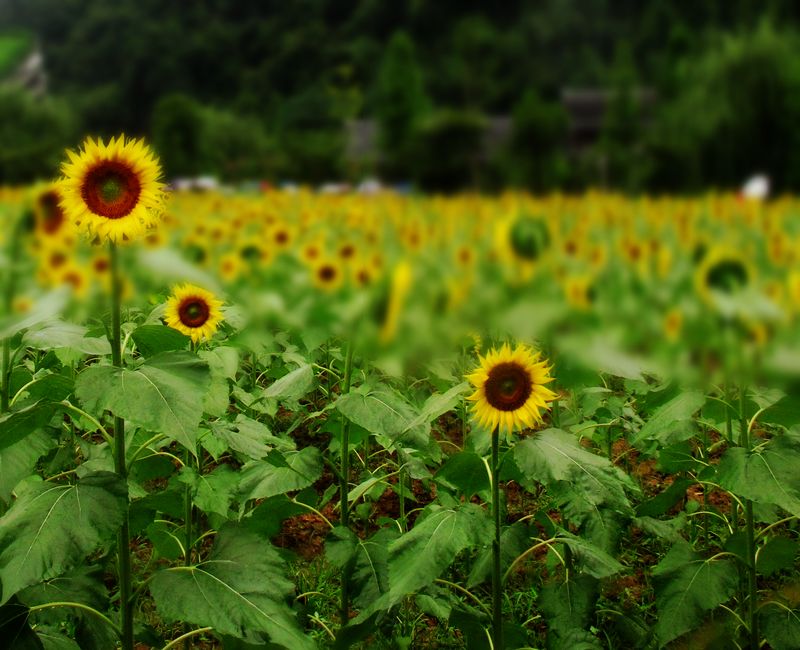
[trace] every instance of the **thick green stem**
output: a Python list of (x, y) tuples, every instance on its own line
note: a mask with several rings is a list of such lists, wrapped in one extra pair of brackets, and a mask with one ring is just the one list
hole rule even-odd
[(491, 464), (492, 484), (492, 509), (494, 524), (494, 538), (492, 546), (492, 638), (494, 650), (503, 650), (502, 587), (501, 558), (501, 510), (499, 480), (499, 443), (500, 433), (496, 428), (492, 436)]
[[(340, 476), (340, 524), (345, 527), (349, 526), (349, 428), (349, 420), (343, 417), (341, 443)], [(341, 586), (340, 615), (342, 627), (346, 626), (349, 620), (349, 587), (347, 574), (343, 572)], [(347, 394), (350, 389), (352, 376), (353, 346), (353, 341), (348, 339), (345, 360), (345, 366), (341, 394)]]
[[(120, 621), (122, 650), (134, 650), (133, 621), (132, 580), (130, 549), (130, 534), (128, 517), (126, 511), (118, 536), (118, 559), (120, 602)], [(121, 295), (122, 291), (117, 246), (112, 242), (110, 246), (110, 258), (112, 289), (112, 360), (115, 367), (122, 368), (121, 326)], [(125, 423), (122, 417), (114, 417), (114, 452), (115, 470), (127, 484), (126, 447), (125, 440)]]
[[(189, 568), (192, 564), (193, 530), (192, 519), (193, 521), (193, 512), (192, 489), (188, 483), (185, 488), (184, 499), (184, 565)], [(191, 638), (188, 634), (190, 630), (190, 624), (184, 623), (183, 629), (184, 633), (182, 637), (184, 650), (191, 650)], [(184, 467), (191, 467), (191, 455), (189, 449), (185, 447), (184, 452)]]
[[(756, 553), (753, 507), (753, 501), (747, 498), (744, 502), (747, 563), (747, 583), (748, 587), (747, 604), (747, 616), (750, 635), (750, 650), (759, 650), (759, 638), (758, 619), (756, 610), (757, 592)], [(749, 452), (751, 448), (751, 444), (748, 424), (745, 413), (745, 390), (743, 385), (740, 389), (739, 402), (740, 435), (739, 444)]]

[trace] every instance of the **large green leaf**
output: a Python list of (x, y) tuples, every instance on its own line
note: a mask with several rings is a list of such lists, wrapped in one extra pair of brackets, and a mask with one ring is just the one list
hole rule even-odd
[(38, 460), (56, 445), (55, 439), (43, 431), (37, 431), (16, 443), (0, 451), (0, 498), (7, 503), (11, 500), (12, 491), (19, 481), (31, 474)]
[(241, 471), (240, 493), (243, 501), (254, 499), (261, 499), (308, 487), (320, 478), (322, 471), (322, 460), (319, 450), (314, 447), (307, 447), (299, 451), (289, 451), (284, 454), (274, 451), (264, 460), (256, 461), (246, 464)]
[(287, 401), (294, 401), (306, 395), (313, 388), (314, 380), (313, 368), (308, 364), (304, 364), (277, 380), (264, 391), (265, 397)]
[(598, 581), (588, 576), (571, 577), (563, 581), (557, 580), (545, 585), (542, 591), (538, 602), (548, 626), (548, 649), (573, 650), (578, 648), (596, 650), (603, 647), (598, 640), (588, 630), (594, 618), (595, 605), (599, 594)]
[(730, 448), (723, 455), (717, 468), (717, 480), (721, 486), (737, 495), (761, 504), (775, 504), (800, 517), (800, 474), (797, 470), (800, 465), (800, 434), (783, 434), (775, 437), (751, 453), (740, 447)]
[(28, 330), (23, 338), (23, 345), (39, 349), (70, 348), (78, 352), (89, 355), (106, 355), (111, 353), (111, 347), (106, 337), (93, 337), (87, 336), (87, 329), (79, 325), (58, 321), (49, 321), (34, 329)]
[(250, 458), (256, 460), (264, 458), (272, 449), (276, 448), (289, 451), (292, 447), (292, 443), (272, 435), (266, 425), (239, 413), (233, 422), (222, 420), (208, 424), (214, 436), (224, 442), (229, 449), (241, 453)]
[(493, 530), (490, 519), (485, 510), (474, 504), (465, 504), (456, 508), (430, 507), (428, 515), (410, 530), (389, 545), (389, 591), (362, 612), (357, 621), (367, 617), (370, 613), (390, 608), (406, 596), (433, 582), (455, 559), (460, 552), (468, 548), (473, 548), (490, 542)]
[(695, 428), (692, 421), (692, 416), (704, 405), (706, 398), (702, 392), (696, 391), (686, 391), (678, 395), (657, 409), (633, 438), (631, 444), (641, 447), (648, 443), (657, 442), (662, 446), (668, 446), (694, 436)]
[(401, 444), (418, 448), (426, 447), (429, 439), (430, 424), (419, 419), (419, 413), (398, 393), (385, 386), (370, 387), (363, 386), (340, 397), (336, 402), (336, 407), (343, 415), (354, 423), (391, 444)]
[(78, 377), (76, 383), (76, 395), (88, 411), (98, 413), (106, 409), (136, 425), (166, 435), (190, 449), (195, 450), (197, 428), (203, 411), (203, 400), (209, 385), (209, 370), (207, 364), (189, 352), (168, 352), (154, 356), (134, 370), (116, 368), (109, 366), (93, 366), (83, 371)]
[(0, 416), (0, 452), (24, 439), (32, 433), (49, 423), (59, 406), (51, 402), (41, 401), (28, 406), (19, 410), (10, 412)]
[(178, 350), (184, 350), (188, 347), (190, 340), (187, 336), (175, 329), (163, 325), (153, 324), (146, 324), (139, 327), (132, 332), (131, 337), (135, 343), (139, 351), (143, 356), (148, 357), (163, 352)]
[(445, 464), (440, 467), (435, 476), (435, 480), (442, 485), (456, 489), (468, 499), (482, 491), (490, 488), (488, 469), (483, 460), (478, 454), (470, 451), (463, 451), (450, 456)]
[(559, 429), (547, 429), (517, 444), (514, 448), (514, 461), (529, 485), (541, 483), (557, 491), (560, 506), (570, 506), (573, 516), (583, 516), (604, 506), (625, 514), (631, 514), (631, 508), (624, 490), (637, 491), (636, 487), (627, 475), (605, 458), (582, 447), (575, 436)]
[(32, 307), (23, 314), (16, 314), (0, 318), (0, 339), (9, 338), (18, 332), (55, 317), (62, 312), (70, 296), (70, 291), (65, 287), (61, 287), (46, 294), (36, 301)]
[(653, 569), (658, 617), (655, 630), (662, 647), (674, 639), (695, 628), (701, 623), (706, 612), (715, 608), (729, 599), (737, 591), (738, 573), (735, 562), (727, 559), (709, 560), (694, 552), (689, 544), (683, 542), (674, 546), (659, 564)]
[(389, 544), (397, 538), (398, 532), (393, 528), (381, 529), (368, 539), (362, 539), (346, 528), (339, 526), (332, 531), (326, 543), (326, 555), (331, 562), (346, 573), (354, 605), (359, 608), (367, 608), (388, 591), (389, 577), (388, 572)]
[(179, 477), (180, 481), (192, 487), (192, 497), (195, 505), (207, 514), (217, 514), (227, 519), (230, 505), (239, 483), (240, 474), (232, 469), (229, 465), (223, 464), (214, 469), (210, 474), (199, 474), (193, 469), (189, 467), (182, 468)]
[(760, 610), (759, 615), (764, 635), (773, 650), (795, 650), (800, 647), (800, 610), (776, 604), (767, 604)]
[(254, 643), (263, 643), (266, 634), (273, 643), (292, 650), (314, 649), (315, 645), (301, 630), (291, 608), (285, 603), (295, 588), (288, 578), (286, 565), (275, 548), (260, 536), (229, 523), (219, 531), (209, 558), (195, 566), (170, 568), (157, 573), (150, 584), (150, 589), (160, 614), (168, 621), (183, 621), (197, 625), (211, 626), (218, 634), (229, 635)]
[(117, 475), (104, 472), (86, 476), (75, 484), (68, 485), (43, 482), (26, 484), (11, 508), (0, 520), (0, 582), (2, 586), (1, 604), (23, 588), (57, 576), (73, 568), (98, 547), (112, 539), (122, 521), (127, 503), (127, 491), (124, 481)]

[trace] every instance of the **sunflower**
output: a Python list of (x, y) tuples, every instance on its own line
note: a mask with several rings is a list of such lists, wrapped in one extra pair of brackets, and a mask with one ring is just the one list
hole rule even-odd
[(507, 432), (533, 426), (542, 422), (542, 412), (549, 409), (549, 403), (556, 399), (556, 394), (544, 385), (554, 380), (549, 374), (550, 368), (539, 353), (524, 345), (518, 345), (513, 351), (507, 343), (498, 350), (493, 348), (485, 357), (480, 357), (480, 367), (466, 376), (475, 388), (475, 392), (466, 399), (475, 402), (473, 409), (474, 417), (480, 424), (493, 431), (502, 429)]
[(735, 295), (753, 284), (755, 271), (748, 259), (737, 250), (727, 246), (718, 246), (710, 250), (705, 254), (696, 271), (695, 280), (696, 290), (706, 303), (714, 304), (714, 294), (727, 295)]
[(167, 325), (190, 337), (196, 343), (204, 339), (210, 339), (216, 331), (223, 318), (220, 309), (223, 303), (214, 297), (212, 293), (196, 286), (185, 284), (175, 288), (166, 306), (165, 319)]
[(34, 201), (34, 215), (37, 232), (44, 236), (49, 237), (60, 236), (63, 240), (69, 236), (72, 225), (66, 217), (63, 209), (60, 204), (61, 200), (61, 193), (57, 183), (51, 183), (38, 192)]
[(162, 173), (158, 160), (142, 140), (132, 140), (119, 136), (106, 144), (101, 140), (87, 139), (79, 153), (67, 150), (69, 161), (62, 164), (61, 169), (64, 177), (59, 185), (62, 195), (60, 205), (67, 217), (86, 228), (91, 235), (116, 242), (133, 239), (154, 222), (163, 209), (164, 197), (163, 186), (158, 180)]
[(340, 287), (344, 279), (343, 271), (336, 259), (323, 259), (312, 267), (312, 278), (314, 283), (317, 287), (326, 291), (332, 291)]

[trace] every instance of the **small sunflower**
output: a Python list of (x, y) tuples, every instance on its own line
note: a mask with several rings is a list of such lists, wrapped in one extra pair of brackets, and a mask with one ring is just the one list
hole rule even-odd
[(326, 291), (332, 291), (337, 289), (341, 286), (344, 279), (343, 271), (337, 260), (333, 259), (324, 259), (315, 264), (312, 268), (312, 278), (315, 285), (319, 288)]
[(480, 366), (466, 377), (475, 388), (475, 392), (467, 398), (474, 402), (473, 411), (475, 419), (489, 430), (503, 430), (508, 432), (536, 425), (542, 421), (542, 412), (550, 408), (549, 403), (556, 399), (556, 394), (544, 385), (554, 380), (549, 374), (550, 368), (539, 353), (524, 345), (518, 345), (513, 351), (507, 343), (498, 350), (493, 348), (485, 357), (480, 357)]
[(67, 151), (69, 162), (62, 163), (61, 170), (64, 177), (59, 185), (62, 195), (60, 205), (68, 218), (84, 227), (94, 236), (116, 242), (135, 238), (154, 222), (163, 209), (164, 198), (163, 186), (159, 181), (161, 170), (158, 160), (142, 140), (132, 140), (119, 136), (106, 144), (101, 140), (87, 139), (79, 153)]
[(34, 213), (37, 232), (47, 237), (59, 236), (63, 239), (69, 235), (72, 225), (65, 216), (64, 211), (60, 204), (61, 200), (61, 193), (57, 183), (50, 183), (36, 195), (34, 202)]
[(210, 339), (216, 331), (223, 317), (220, 309), (223, 303), (214, 297), (212, 293), (196, 286), (185, 284), (175, 288), (166, 306), (165, 319), (167, 325), (190, 337), (196, 343), (204, 339)]

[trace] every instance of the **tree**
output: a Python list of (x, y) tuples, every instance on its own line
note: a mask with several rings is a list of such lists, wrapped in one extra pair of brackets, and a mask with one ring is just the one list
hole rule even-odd
[(411, 167), (410, 141), (415, 128), (428, 109), (429, 101), (425, 91), (421, 72), (416, 60), (414, 44), (410, 37), (405, 32), (396, 32), (391, 39), (380, 65), (375, 102), (375, 116), (378, 122), (380, 151), (382, 155), (382, 170), (388, 177), (396, 179), (408, 175)]

